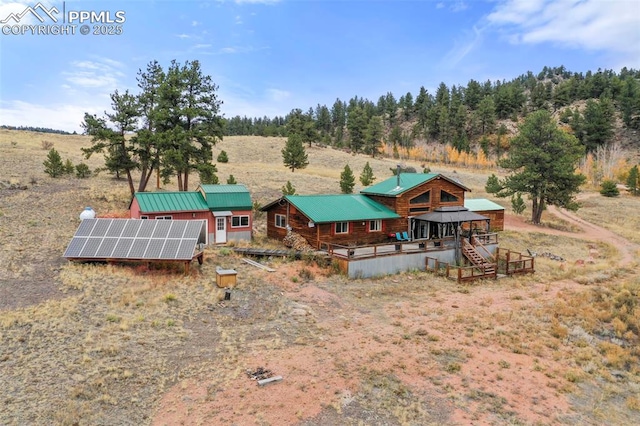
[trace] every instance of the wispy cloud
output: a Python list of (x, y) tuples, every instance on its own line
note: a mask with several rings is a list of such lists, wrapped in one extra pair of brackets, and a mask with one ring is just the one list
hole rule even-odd
[(279, 102), (283, 101), (287, 99), (291, 96), (291, 93), (285, 90), (276, 89), (270, 88), (272, 89), (267, 89), (266, 92), (269, 98), (275, 102)]
[(240, 15), (237, 15), (235, 18), (235, 23), (236, 25), (240, 25), (243, 24), (243, 21)]
[(450, 10), (455, 13), (458, 12), (460, 12), (465, 10), (469, 7), (468, 6), (465, 2), (461, 1), (456, 1), (450, 6)]
[(206, 49), (212, 47), (212, 45), (210, 44), (197, 44), (191, 47), (192, 50), (202, 49)]
[(451, 68), (457, 66), (465, 57), (482, 44), (484, 30), (485, 32), (486, 27), (479, 28), (475, 26), (469, 31), (467, 31), (458, 39), (454, 42), (454, 46), (445, 56), (442, 62), (446, 67)]
[(487, 17), (487, 21), (493, 26), (506, 31), (507, 39), (513, 43), (537, 44), (542, 43), (555, 43), (566, 47), (600, 51), (616, 52), (621, 62), (628, 61), (627, 66), (637, 67), (640, 63), (640, 9), (637, 2), (633, 0), (604, 1), (600, 0), (567, 0), (559, 1), (537, 0), (507, 0), (499, 3)]
[(192, 38), (192, 36), (187, 34), (183, 34), (185, 33), (182, 34), (178, 34), (175, 36), (181, 39), (187, 39)]
[(201, 25), (201, 22), (195, 20), (193, 21), (192, 22), (191, 26), (195, 27)]
[(65, 80), (73, 85), (85, 88), (96, 88), (115, 89), (119, 81), (125, 75), (117, 69), (122, 67), (122, 63), (106, 58), (101, 59), (91, 61), (87, 60), (71, 62), (70, 67), (71, 69), (62, 73)]

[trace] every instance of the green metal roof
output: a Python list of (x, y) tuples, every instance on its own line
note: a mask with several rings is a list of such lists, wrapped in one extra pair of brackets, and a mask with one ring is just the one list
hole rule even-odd
[(487, 211), (500, 210), (504, 210), (504, 207), (492, 201), (482, 198), (477, 199), (465, 199), (464, 203), (464, 207), (468, 208), (471, 212), (480, 211)]
[(466, 187), (460, 183), (443, 175), (436, 173), (431, 173), (427, 174), (421, 173), (400, 173), (400, 183), (398, 186), (398, 177), (396, 176), (391, 177), (379, 183), (362, 190), (361, 193), (373, 195), (392, 196), (397, 196), (417, 186), (427, 182), (439, 176), (455, 184), (468, 191)]
[(205, 198), (208, 208), (212, 211), (241, 210), (251, 210), (253, 206), (250, 194), (247, 188), (243, 184), (227, 185), (215, 185), (205, 184), (200, 186)]
[(316, 223), (322, 223), (366, 220), (389, 219), (401, 218), (400, 216), (385, 206), (372, 200), (366, 196), (358, 194), (341, 194), (339, 195), (292, 195), (283, 197), (287, 200), (311, 220)]
[(139, 192), (134, 195), (137, 200), (140, 207), (140, 211), (146, 213), (176, 212), (199, 211), (207, 211), (209, 209), (201, 193), (199, 192)]

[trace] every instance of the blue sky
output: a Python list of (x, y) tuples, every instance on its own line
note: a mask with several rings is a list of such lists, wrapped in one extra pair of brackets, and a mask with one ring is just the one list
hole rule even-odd
[[(433, 93), (440, 82), (465, 86), (469, 80), (509, 80), (528, 71), (539, 72), (543, 66), (565, 66), (568, 70), (584, 72), (604, 67), (618, 71), (623, 67), (640, 69), (640, 3), (636, 0), (494, 0), (490, 1), (300, 0), (125, 1), (42, 1), (43, 8), (36, 9), (46, 25), (57, 25), (72, 12), (105, 12), (113, 22), (118, 11), (125, 12), (120, 35), (81, 35), (77, 21), (76, 34), (48, 35), (12, 34), (39, 22), (31, 12), (16, 19), (28, 6), (35, 8), (38, 2), (0, 1), (0, 50), (0, 124), (42, 126), (79, 132), (84, 112), (101, 114), (110, 107), (109, 94), (117, 89), (137, 91), (135, 78), (139, 69), (156, 59), (166, 68), (171, 61), (200, 60), (204, 72), (218, 85), (223, 115), (270, 116), (285, 115), (293, 108), (307, 109), (319, 103), (330, 107), (337, 97), (345, 101), (356, 95), (375, 101), (389, 90), (398, 98), (409, 91), (415, 96), (422, 85)], [(55, 23), (41, 11), (48, 10), (59, 21)], [(92, 31), (99, 24), (86, 22)]]

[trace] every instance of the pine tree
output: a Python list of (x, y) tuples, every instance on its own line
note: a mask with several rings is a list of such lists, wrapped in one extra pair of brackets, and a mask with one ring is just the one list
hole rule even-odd
[(233, 184), (237, 184), (237, 182), (234, 176), (231, 174), (227, 180), (227, 184), (231, 185)]
[(84, 163), (79, 163), (79, 164), (75, 166), (76, 172), (76, 177), (81, 178), (85, 178), (89, 177), (91, 173), (90, 169), (88, 165)]
[(525, 203), (521, 196), (521, 195), (518, 191), (516, 194), (512, 195), (511, 200), (512, 211), (516, 214), (520, 215), (521, 214), (525, 211), (526, 207)]
[(496, 175), (492, 174), (487, 180), (485, 187), (486, 192), (492, 194), (499, 192), (502, 188)]
[(368, 124), (365, 134), (364, 152), (374, 157), (377, 153), (382, 143), (384, 129), (382, 120), (380, 116), (372, 116)]
[(282, 194), (285, 195), (295, 195), (296, 191), (294, 186), (292, 185), (290, 181), (287, 181), (286, 186), (285, 184), (282, 188)]
[(293, 134), (288, 137), (285, 148), (282, 151), (284, 165), (291, 169), (292, 173), (297, 169), (303, 169), (309, 164), (307, 155), (304, 147), (302, 143), (302, 138), (297, 134)]
[(58, 177), (64, 174), (64, 165), (59, 154), (53, 147), (49, 152), (47, 158), (43, 164), (45, 167), (45, 173), (54, 178)]
[(64, 164), (64, 174), (73, 174), (75, 170), (75, 167), (70, 159), (67, 159)]
[(627, 188), (630, 193), (635, 196), (640, 195), (640, 174), (637, 165), (630, 169), (626, 182)]
[(360, 176), (359, 179), (363, 186), (368, 186), (372, 184), (376, 179), (377, 178), (373, 175), (373, 171), (370, 166), (369, 162), (367, 162), (364, 167)]
[(221, 163), (228, 163), (229, 160), (226, 151), (222, 150), (217, 157), (217, 161)]
[(606, 197), (615, 197), (619, 196), (619, 191), (615, 182), (611, 180), (605, 180), (601, 183), (601, 187), (600, 194)]
[(345, 194), (349, 194), (353, 193), (353, 189), (355, 185), (355, 178), (351, 169), (347, 163), (341, 175), (340, 184), (341, 191)]
[(201, 184), (218, 184), (219, 180), (216, 174), (217, 170), (216, 166), (212, 164), (203, 164), (198, 167), (199, 178)]

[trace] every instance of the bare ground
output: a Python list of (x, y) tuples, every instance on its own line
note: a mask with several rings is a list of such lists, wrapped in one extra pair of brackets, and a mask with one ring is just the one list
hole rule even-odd
[[(99, 212), (126, 210), (128, 198), (122, 183), (103, 176), (84, 181), (71, 178), (52, 180), (36, 172), (47, 153), (26, 137), (8, 146), (12, 133), (0, 133), (0, 166), (8, 171), (8, 179), (28, 184), (28, 190), (0, 190), (0, 270), (0, 424), (188, 424), (411, 425), (434, 424), (600, 424), (623, 425), (640, 423), (640, 377), (637, 365), (615, 360), (616, 348), (604, 353), (601, 342), (618, 342), (613, 335), (591, 333), (584, 323), (563, 320), (591, 291), (600, 294), (619, 281), (640, 285), (637, 271), (638, 247), (620, 236), (570, 215), (561, 214), (564, 227), (577, 232), (531, 226), (519, 217), (507, 215), (507, 232), (500, 238), (521, 250), (532, 241), (567, 258), (565, 263), (539, 258), (535, 275), (463, 286), (419, 271), (370, 280), (348, 280), (311, 262), (274, 259), (263, 260), (278, 271), (269, 273), (253, 268), (222, 249), (207, 250), (203, 267), (193, 269), (190, 276), (145, 267), (68, 264), (60, 257), (78, 223), (77, 215), (88, 202)], [(318, 148), (311, 153), (316, 162), (327, 156), (339, 167), (306, 174), (297, 184), (300, 191), (312, 192), (318, 180), (328, 192), (344, 161), (361, 163), (368, 159)], [(229, 302), (222, 300), (223, 292), (213, 282), (217, 265), (238, 269), (238, 283)], [(282, 184), (268, 179), (277, 167), (253, 168), (255, 176), (224, 166), (236, 176), (270, 183), (259, 191), (268, 200)], [(281, 382), (261, 388), (245, 372), (261, 366), (284, 378)], [(88, 140), (53, 138), (59, 150), (78, 161), (75, 152)], [(233, 157), (244, 151), (249, 157), (260, 150), (244, 148), (244, 140), (232, 139), (220, 146)], [(459, 169), (462, 180), (471, 182), (477, 196), (486, 177)], [(586, 258), (591, 242), (601, 251), (594, 265), (574, 266), (573, 261)], [(376, 159), (374, 169), (384, 172), (389, 164)], [(276, 153), (282, 141), (270, 140)], [(269, 160), (247, 158), (257, 164)]]

